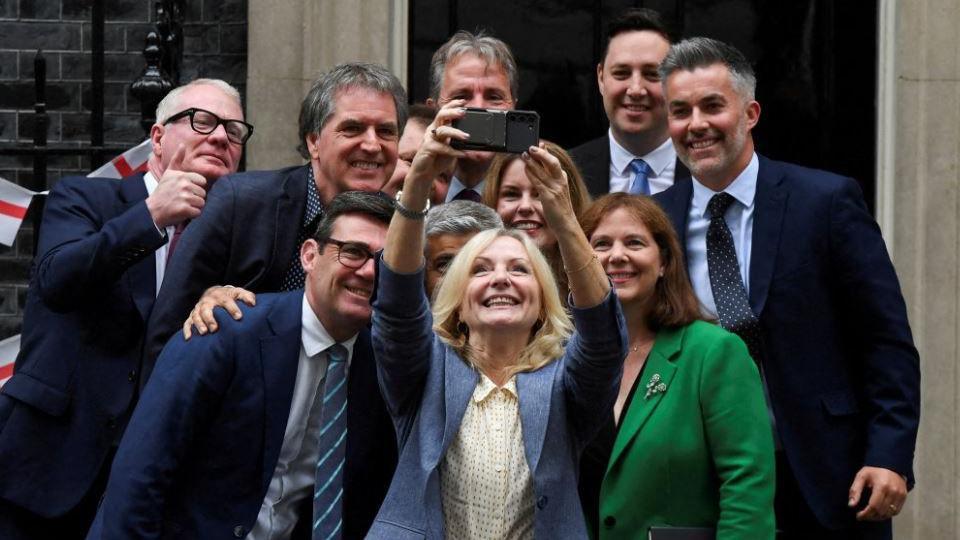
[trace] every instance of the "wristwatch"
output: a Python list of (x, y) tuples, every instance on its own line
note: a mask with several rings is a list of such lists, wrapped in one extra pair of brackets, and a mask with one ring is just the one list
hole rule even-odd
[(402, 190), (397, 192), (395, 199), (395, 209), (399, 214), (408, 219), (415, 220), (420, 220), (424, 218), (431, 206), (430, 200), (427, 198), (425, 208), (421, 211), (413, 211), (403, 206), (401, 202)]

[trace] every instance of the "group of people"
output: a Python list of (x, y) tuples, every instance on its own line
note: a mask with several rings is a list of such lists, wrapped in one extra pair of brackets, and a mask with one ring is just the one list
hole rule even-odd
[(710, 528), (717, 539), (887, 538), (914, 482), (912, 463), (919, 416), (919, 366), (896, 273), (855, 180), (758, 156), (751, 134), (760, 117), (754, 72), (740, 51), (719, 41), (694, 37), (675, 43), (655, 11), (631, 8), (612, 21), (596, 75), (610, 126), (608, 134), (569, 151), (545, 140), (519, 155), (457, 150), (453, 143), (470, 137), (455, 126), (465, 107), (515, 108), (519, 87), (516, 62), (507, 44), (489, 35), (459, 31), (433, 54), (428, 103), (410, 106), (398, 78), (377, 64), (342, 63), (319, 78), (301, 104), (299, 151), (308, 163), (279, 170), (236, 173), (243, 146), (252, 134), (235, 89), (219, 80), (199, 79), (170, 92), (158, 106), (148, 173), (119, 180), (64, 178), (53, 187), (45, 208), (15, 373), (0, 392), (0, 538), (644, 538), (661, 527)]

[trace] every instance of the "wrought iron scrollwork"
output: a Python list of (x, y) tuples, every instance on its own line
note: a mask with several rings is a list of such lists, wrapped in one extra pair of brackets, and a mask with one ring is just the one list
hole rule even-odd
[(154, 123), (157, 104), (169, 91), (180, 83), (180, 66), (183, 49), (183, 38), (182, 25), (184, 17), (184, 0), (162, 0), (155, 3), (156, 29), (149, 32), (145, 39), (144, 55), (146, 64), (141, 74), (131, 85), (131, 94), (141, 102), (141, 125), (147, 135)]

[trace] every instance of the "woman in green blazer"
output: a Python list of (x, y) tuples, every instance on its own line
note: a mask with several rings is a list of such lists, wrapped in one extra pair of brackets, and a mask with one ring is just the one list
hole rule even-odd
[(584, 461), (582, 493), (599, 490), (599, 504), (594, 498), (593, 529), (601, 539), (647, 538), (651, 526), (715, 528), (717, 539), (773, 539), (775, 530), (773, 503), (775, 475), (773, 440), (759, 372), (741, 339), (719, 327), (701, 320), (698, 302), (686, 277), (680, 245), (668, 219), (651, 198), (616, 193), (599, 198), (583, 217), (585, 233), (614, 285), (627, 319), (630, 347), (612, 421)]

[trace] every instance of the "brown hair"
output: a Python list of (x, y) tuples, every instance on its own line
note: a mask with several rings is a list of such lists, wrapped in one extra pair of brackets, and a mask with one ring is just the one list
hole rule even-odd
[(646, 323), (652, 330), (680, 327), (702, 318), (699, 308), (699, 304), (687, 277), (683, 253), (677, 235), (665, 213), (650, 197), (633, 195), (622, 193), (615, 193), (601, 196), (586, 210), (581, 221), (586, 236), (590, 239), (602, 220), (612, 212), (622, 208), (647, 228), (659, 248), (661, 261), (664, 269), (662, 277), (657, 281), (654, 295), (653, 304)]
[[(567, 174), (569, 192), (575, 216), (579, 222), (583, 213), (589, 205), (591, 200), (581, 174), (568, 153), (558, 145), (545, 139), (541, 139), (545, 149), (559, 160), (562, 170)], [(502, 182), (503, 172), (510, 163), (519, 158), (519, 154), (498, 154), (492, 162), (486, 174), (484, 184), (483, 203), (492, 208), (496, 209), (500, 189)]]

